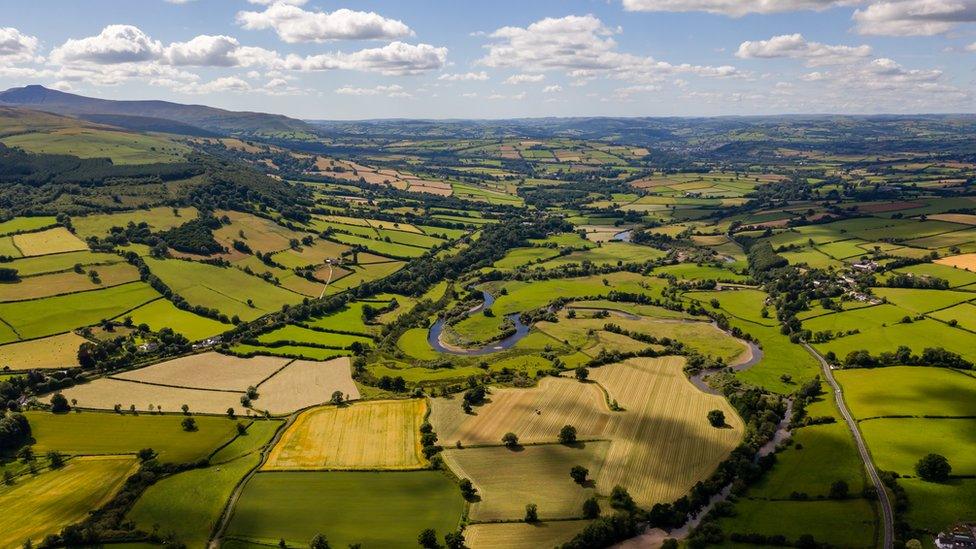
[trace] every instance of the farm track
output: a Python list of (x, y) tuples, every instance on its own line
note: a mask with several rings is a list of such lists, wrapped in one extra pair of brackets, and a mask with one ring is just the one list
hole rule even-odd
[(807, 343), (803, 343), (804, 348), (820, 362), (825, 378), (834, 391), (837, 405), (854, 438), (866, 470), (876, 489), (882, 512), (883, 542), (881, 546), (885, 549), (892, 549), (894, 536), (893, 529), (893, 512), (889, 496), (874, 465), (869, 451), (858, 428), (857, 423), (850, 412), (844, 399), (842, 388), (835, 379), (830, 365), (818, 352)]
[(223, 538), (244, 488), (254, 475), (260, 471), (266, 462), (272, 449), (277, 445), (283, 435), (299, 416), (302, 411), (298, 411), (289, 415), (285, 422), (279, 427), (274, 436), (261, 450), (261, 459), (237, 484), (227, 501), (216, 526), (207, 545), (208, 549), (219, 549)]

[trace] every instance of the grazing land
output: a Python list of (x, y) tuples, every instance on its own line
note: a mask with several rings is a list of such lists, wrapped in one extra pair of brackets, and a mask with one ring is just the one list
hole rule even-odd
[(62, 226), (37, 232), (17, 234), (12, 237), (13, 243), (23, 256), (27, 257), (85, 250), (87, 249), (87, 245)]
[(85, 338), (69, 332), (64, 334), (17, 343), (11, 343), (0, 346), (0, 368), (7, 367), (16, 371), (40, 369), (54, 369), (78, 366), (78, 349), (81, 344), (87, 342)]

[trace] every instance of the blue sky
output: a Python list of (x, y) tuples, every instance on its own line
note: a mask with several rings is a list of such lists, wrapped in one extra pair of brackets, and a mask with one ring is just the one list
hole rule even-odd
[(81, 94), (116, 99), (158, 99), (207, 104), (231, 109), (276, 112), (303, 118), (344, 119), (404, 117), (441, 118), (484, 118), (558, 116), (679, 116), (800, 113), (973, 112), (976, 108), (976, 0), (628, 0), (416, 1), (246, 0), (33, 1), (3, 0), (5, 14), (0, 24), (0, 88), (38, 83)]

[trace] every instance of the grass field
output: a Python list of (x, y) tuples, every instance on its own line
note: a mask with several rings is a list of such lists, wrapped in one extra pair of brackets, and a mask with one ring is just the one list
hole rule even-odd
[(874, 511), (870, 502), (863, 499), (854, 499), (842, 501), (812, 501), (804, 502), (775, 500), (743, 499), (735, 504), (736, 516), (720, 519), (719, 524), (725, 534), (738, 533), (758, 533), (768, 535), (780, 534), (795, 542), (803, 534), (812, 534), (817, 541), (847, 548), (872, 548), (876, 546), (876, 527)]
[(147, 324), (152, 331), (158, 331), (164, 328), (171, 328), (175, 332), (183, 335), (191, 341), (199, 341), (222, 333), (232, 328), (233, 326), (177, 308), (173, 303), (165, 299), (158, 299), (125, 314), (124, 317), (130, 317), (135, 325)]
[(959, 522), (976, 522), (976, 508), (971, 503), (976, 500), (976, 479), (953, 479), (945, 483), (934, 483), (916, 479), (900, 479), (898, 484), (906, 490), (910, 504), (905, 517), (912, 527), (921, 529), (934, 535)]
[(29, 539), (36, 543), (40, 542), (45, 535), (59, 532), (62, 528), (86, 517), (88, 513), (106, 502), (121, 486), (126, 477), (138, 467), (135, 457), (87, 457), (69, 460), (63, 469), (45, 472), (34, 477), (18, 479), (12, 486), (0, 486), (0, 507), (6, 511), (0, 515), (0, 545), (7, 547), (18, 547)]
[(902, 475), (915, 476), (914, 466), (917, 461), (929, 453), (936, 453), (947, 457), (952, 467), (952, 475), (976, 475), (976, 453), (971, 451), (976, 443), (976, 419), (891, 418), (869, 420), (860, 422), (860, 428), (872, 453), (875, 462), (879, 468), (896, 472)]
[(57, 223), (56, 217), (50, 216), (38, 216), (36, 217), (17, 217), (0, 223), (0, 236), (8, 235), (19, 232), (35, 231), (49, 227)]
[(34, 153), (57, 154), (66, 154), (86, 158), (106, 157), (116, 164), (142, 164), (179, 161), (190, 149), (185, 146), (161, 137), (157, 137), (144, 134), (105, 130), (89, 127), (76, 127), (44, 132), (27, 133), (3, 138), (4, 144), (11, 147), (18, 147)]
[(401, 244), (354, 235), (338, 233), (334, 233), (329, 237), (340, 243), (352, 246), (360, 245), (365, 247), (375, 253), (395, 258), (414, 258), (419, 257), (428, 252), (426, 248), (410, 246)]
[(34, 256), (84, 250), (88, 249), (87, 245), (64, 227), (57, 227), (37, 232), (19, 234), (12, 236), (12, 241), (24, 256)]
[(183, 415), (120, 415), (112, 413), (92, 412), (72, 413), (60, 415), (43, 412), (28, 412), (27, 416), (35, 439), (34, 450), (39, 455), (54, 450), (70, 454), (105, 454), (134, 453), (143, 448), (153, 448), (159, 455), (161, 460), (176, 463), (193, 461), (204, 458), (221, 445), (229, 441), (237, 434), (235, 422), (225, 418), (201, 416), (196, 417), (198, 431), (185, 432), (180, 425)]
[(251, 358), (243, 358), (211, 352), (206, 352), (177, 358), (150, 366), (114, 375), (115, 378), (154, 384), (203, 389), (218, 389), (244, 392), (250, 386), (256, 386), (286, 365), (290, 360), (277, 357), (258, 356)]
[(24, 256), (19, 249), (13, 243), (12, 237), (8, 236), (0, 237), (0, 255), (9, 258), (19, 258)]
[(375, 332), (375, 327), (366, 325), (363, 320), (363, 309), (367, 305), (375, 309), (381, 308), (386, 304), (370, 303), (358, 301), (349, 303), (339, 311), (307, 321), (306, 324), (313, 327), (322, 329), (369, 334)]
[(261, 397), (253, 404), (255, 408), (269, 411), (274, 414), (287, 413), (328, 401), (334, 391), (342, 391), (348, 400), (358, 400), (360, 396), (359, 390), (352, 379), (350, 361), (348, 357), (341, 357), (324, 362), (296, 360), (257, 387)]
[(419, 469), (425, 462), (420, 451), (419, 428), (426, 411), (424, 400), (363, 401), (340, 407), (331, 406), (313, 409), (302, 413), (283, 435), (279, 442), (271, 451), (262, 470), (389, 469)]
[(300, 344), (309, 344), (337, 349), (344, 349), (357, 342), (368, 345), (372, 343), (371, 339), (360, 336), (330, 332), (325, 332), (294, 325), (287, 325), (276, 330), (263, 334), (257, 338), (258, 342), (266, 344), (282, 341), (294, 342)]
[(69, 252), (14, 260), (6, 265), (11, 268), (17, 269), (20, 276), (24, 277), (47, 273), (70, 270), (74, 265), (79, 264), (83, 266), (119, 263), (123, 261), (121, 257), (115, 254), (82, 250), (84, 251)]
[(256, 455), (249, 455), (215, 466), (187, 471), (165, 478), (149, 487), (136, 502), (126, 517), (144, 531), (151, 531), (158, 526), (158, 531), (162, 536), (174, 534), (177, 539), (191, 547), (201, 547), (205, 546), (226, 502), (236, 485), (249, 470), (257, 466), (260, 458)]
[(88, 340), (73, 333), (68, 333), (59, 335), (17, 343), (12, 343), (0, 346), (0, 368), (8, 367), (12, 370), (46, 369), (70, 367), (78, 366), (77, 354), (79, 346)]
[(841, 370), (834, 373), (845, 391), (845, 398), (854, 415), (859, 419), (883, 416), (921, 416), (925, 415), (940, 416), (976, 416), (976, 378), (952, 370), (936, 368), (900, 366), (867, 370), (863, 369)]
[(417, 536), (424, 528), (435, 528), (440, 539), (446, 532), (457, 530), (463, 506), (458, 487), (443, 474), (435, 471), (410, 472), (269, 472), (256, 474), (247, 485), (235, 510), (228, 531), (228, 536), (276, 543), (281, 537), (294, 546), (306, 546), (314, 535), (322, 532), (334, 547), (344, 547), (351, 543), (362, 543), (364, 547), (411, 548), (417, 547)]
[(253, 250), (264, 253), (277, 252), (289, 248), (291, 239), (301, 240), (307, 234), (288, 229), (279, 225), (273, 221), (247, 213), (220, 210), (214, 213), (218, 217), (227, 216), (231, 222), (214, 231), (214, 239), (229, 249), (233, 247), (233, 241), (238, 240), (244, 242)]
[(422, 328), (411, 328), (403, 333), (397, 341), (397, 347), (410, 357), (420, 360), (434, 360), (441, 356), (436, 350), (432, 348), (428, 342), (428, 329)]
[(503, 446), (444, 451), (444, 461), (458, 477), (471, 479), (477, 489), (480, 500), (472, 504), (469, 514), (471, 521), (486, 522), (500, 520), (518, 520), (524, 517), (526, 503), (536, 503), (541, 519), (566, 518), (582, 518), (582, 501), (595, 495), (594, 485), (579, 485), (570, 478), (569, 471), (574, 466), (581, 465), (589, 469), (591, 478), (598, 478), (611, 443), (601, 441), (583, 443), (573, 446), (554, 444), (527, 446), (516, 452)]
[(542, 268), (550, 269), (574, 263), (580, 263), (588, 261), (596, 265), (615, 265), (620, 262), (625, 263), (636, 262), (640, 263), (657, 259), (664, 256), (664, 252), (648, 246), (644, 246), (622, 242), (605, 242), (601, 246), (582, 251), (571, 252), (571, 254), (547, 261), (541, 264)]
[(464, 531), (466, 545), (474, 549), (534, 549), (542, 547), (557, 547), (570, 540), (590, 522), (578, 519), (577, 521), (564, 521), (542, 522), (534, 524), (519, 523), (471, 524)]
[[(91, 292), (65, 295), (21, 302), (0, 303), (0, 318), (15, 329), (21, 339), (31, 339), (66, 332), (76, 328), (92, 325), (108, 318), (113, 318), (140, 305), (159, 297), (158, 293), (149, 286), (141, 282), (135, 282)], [(0, 343), (15, 340), (0, 333)]]
[(99, 279), (97, 283), (92, 280), (87, 273), (77, 273), (70, 271), (22, 278), (19, 282), (11, 284), (0, 284), (0, 302), (29, 300), (63, 294), (101, 289), (139, 280), (138, 270), (133, 266), (127, 263), (114, 264), (87, 268), (91, 271), (97, 272)]
[[(151, 271), (176, 293), (182, 296), (191, 304), (216, 309), (229, 317), (236, 315), (245, 320), (252, 320), (265, 314), (279, 310), (284, 304), (295, 304), (302, 300), (303, 296), (275, 286), (255, 276), (250, 276), (239, 270), (231, 268), (222, 268), (197, 262), (174, 260), (161, 260), (147, 258), (146, 261)], [(248, 299), (254, 304), (249, 306)]]
[(102, 236), (107, 235), (112, 227), (126, 227), (130, 222), (137, 223), (146, 222), (153, 231), (164, 231), (183, 224), (197, 217), (198, 212), (194, 207), (184, 208), (157, 207), (146, 210), (139, 210), (106, 214), (95, 214), (72, 218), (72, 225), (80, 238), (85, 239), (91, 236)]

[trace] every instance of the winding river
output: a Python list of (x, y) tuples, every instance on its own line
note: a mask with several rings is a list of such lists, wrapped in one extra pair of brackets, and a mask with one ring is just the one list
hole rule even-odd
[[(486, 346), (478, 348), (465, 348), (443, 343), (442, 336), (445, 326), (445, 320), (441, 317), (433, 324), (428, 333), (428, 342), (432, 348), (439, 352), (448, 354), (470, 356), (477, 356), (486, 355), (506, 350), (514, 346), (529, 333), (530, 327), (520, 321), (520, 313), (514, 313), (506, 316), (514, 324), (516, 331), (512, 334), (500, 340), (492, 342)], [(487, 291), (482, 290), (483, 303), (468, 311), (467, 316), (479, 313), (486, 309), (491, 307), (495, 300), (494, 296)]]

